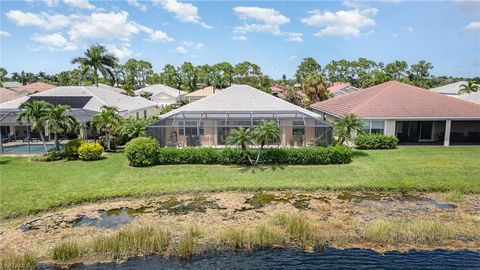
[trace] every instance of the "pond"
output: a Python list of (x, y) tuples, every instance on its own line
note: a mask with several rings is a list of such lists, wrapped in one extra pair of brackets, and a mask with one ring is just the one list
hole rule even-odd
[(411, 251), (404, 253), (395, 251), (382, 254), (367, 249), (348, 249), (344, 250), (329, 248), (319, 252), (309, 253), (294, 249), (284, 249), (262, 250), (252, 253), (212, 253), (195, 256), (187, 260), (181, 260), (177, 258), (163, 258), (155, 256), (131, 259), (121, 265), (109, 264), (79, 265), (69, 268), (79, 270), (102, 270), (113, 269), (120, 270), (139, 269), (143, 270), (164, 269), (422, 269), (426, 270), (447, 269), (480, 269), (480, 253), (469, 251), (449, 251), (445, 250), (423, 251)]

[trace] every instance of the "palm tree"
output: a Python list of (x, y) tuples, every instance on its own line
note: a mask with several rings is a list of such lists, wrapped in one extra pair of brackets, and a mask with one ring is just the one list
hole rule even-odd
[(273, 121), (268, 121), (262, 120), (254, 129), (253, 131), (254, 137), (261, 147), (259, 148), (262, 149), (267, 144), (278, 142), (279, 142), (281, 132), (279, 127), (278, 124)]
[(460, 89), (458, 93), (461, 94), (465, 94), (480, 91), (480, 85), (476, 84), (475, 83), (474, 81), (470, 81), (466, 84), (462, 84), (460, 85)]
[(110, 151), (111, 149), (110, 144), (111, 146), (111, 135), (115, 132), (121, 121), (121, 117), (117, 114), (119, 110), (114, 106), (102, 106), (102, 112), (94, 116), (92, 123), (95, 127), (98, 132), (106, 135), (107, 143), (107, 150)]
[(255, 144), (255, 140), (252, 133), (252, 129), (240, 127), (231, 131), (227, 138), (226, 137), (225, 143), (228, 145), (235, 145), (240, 146), (240, 147), (242, 151), (247, 157), (250, 163), (253, 165), (254, 163), (250, 157), (248, 149), (249, 145), (251, 145)]
[(45, 101), (39, 100), (35, 100), (31, 102), (25, 102), (20, 105), (21, 113), (17, 117), (17, 121), (21, 122), (25, 121), (32, 124), (32, 130), (36, 129), (38, 130), (46, 152), (48, 151), (45, 140), (44, 136), (45, 122), (45, 116), (47, 115), (48, 111), (52, 105)]
[(135, 96), (135, 94), (134, 87), (130, 84), (124, 84), (123, 87), (124, 92), (122, 93), (128, 96)]
[(126, 136), (129, 138), (143, 137), (146, 136), (146, 130), (147, 126), (151, 123), (152, 119), (143, 119), (130, 118), (123, 120), (118, 129), (117, 132), (120, 136)]
[(320, 73), (314, 73), (307, 75), (303, 81), (302, 80), (301, 86), (303, 91), (308, 97), (312, 103), (325, 100), (329, 98), (329, 93), (327, 87), (323, 78)]
[(45, 116), (45, 125), (49, 132), (54, 134), (55, 149), (58, 151), (60, 150), (59, 137), (57, 135), (72, 132), (77, 126), (77, 122), (75, 118), (71, 115), (67, 114), (71, 106), (65, 105), (58, 105), (56, 106), (51, 106), (48, 110)]
[(348, 114), (342, 118), (333, 122), (334, 130), (334, 134), (337, 136), (339, 144), (343, 144), (347, 141), (352, 142), (354, 133), (360, 134), (364, 134), (364, 123), (361, 118), (354, 114)]
[(79, 64), (82, 68), (82, 75), (89, 71), (93, 71), (93, 80), (97, 87), (99, 82), (98, 71), (102, 73), (103, 77), (110, 77), (114, 82), (115, 78), (113, 70), (116, 67), (118, 60), (114, 55), (108, 53), (105, 47), (101, 45), (97, 44), (92, 46), (84, 53), (84, 57), (79, 57), (72, 59), (71, 64)]

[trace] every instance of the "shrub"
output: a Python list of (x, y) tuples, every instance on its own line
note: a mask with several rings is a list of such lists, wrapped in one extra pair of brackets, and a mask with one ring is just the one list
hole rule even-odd
[(78, 159), (78, 149), (84, 141), (80, 139), (75, 139), (70, 141), (65, 145), (64, 151), (65, 155), (65, 157), (69, 160), (74, 160)]
[(33, 157), (32, 160), (34, 161), (47, 162), (56, 161), (60, 160), (64, 158), (64, 154), (62, 152), (55, 149), (49, 149), (48, 152), (40, 156)]
[(125, 150), (126, 155), (130, 165), (136, 167), (141, 167), (152, 166), (157, 163), (158, 153), (158, 143), (155, 139), (151, 138), (143, 137), (139, 137), (141, 138), (136, 138), (127, 143)]
[[(259, 163), (264, 164), (294, 164), (298, 165), (317, 164), (341, 164), (350, 163), (352, 152), (347, 146), (336, 146), (334, 147), (314, 147), (292, 148), (266, 148), (260, 153)], [(157, 164), (221, 164), (230, 165), (228, 164), (244, 165), (249, 164), (247, 157), (239, 148), (225, 148), (218, 151), (212, 148), (161, 148), (158, 153)], [(253, 150), (249, 152), (251, 157), (256, 157), (259, 150)]]
[(399, 139), (394, 136), (390, 136), (378, 134), (372, 134), (370, 135), (361, 135), (356, 137), (354, 142), (358, 149), (392, 149), (396, 148)]
[(83, 142), (78, 149), (78, 155), (80, 160), (89, 161), (96, 160), (100, 159), (104, 149), (99, 143), (89, 143)]

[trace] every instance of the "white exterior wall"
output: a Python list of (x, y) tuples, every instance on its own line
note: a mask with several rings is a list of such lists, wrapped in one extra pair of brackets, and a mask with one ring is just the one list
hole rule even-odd
[(131, 117), (136, 118), (137, 116), (137, 111), (138, 113), (138, 117), (140, 118), (144, 118), (144, 110), (148, 111), (147, 112), (147, 118), (160, 114), (161, 108), (160, 106), (155, 106), (157, 107), (152, 107), (144, 108), (136, 110), (128, 111), (128, 113), (122, 116), (125, 118), (127, 118)]

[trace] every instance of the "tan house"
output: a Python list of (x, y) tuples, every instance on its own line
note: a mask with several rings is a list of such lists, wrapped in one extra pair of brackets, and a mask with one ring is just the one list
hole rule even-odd
[(321, 119), (320, 115), (285, 101), (262, 91), (246, 85), (234, 85), (212, 95), (188, 104), (161, 116), (159, 121), (150, 125), (147, 129), (147, 134), (157, 139), (162, 146), (223, 146), (231, 130), (241, 127), (253, 127), (263, 120), (276, 122), (281, 130), (281, 138), (277, 145), (303, 146), (309, 143), (313, 138), (319, 138), (329, 145), (332, 140), (332, 126)]
[(207, 87), (197, 90), (186, 95), (185, 94), (185, 98), (189, 103), (194, 102), (213, 94), (217, 93), (221, 91), (221, 89), (216, 89), (215, 87), (211, 86), (207, 86)]
[(323, 116), (323, 119), (337, 119), (349, 114), (355, 114), (361, 117), (365, 123), (365, 132), (370, 133), (377, 133), (397, 136), (401, 143), (410, 144), (442, 144), (446, 146), (453, 144), (480, 144), (480, 105), (472, 102), (462, 100), (396, 81), (391, 81), (378, 85), (311, 105), (312, 109)]

